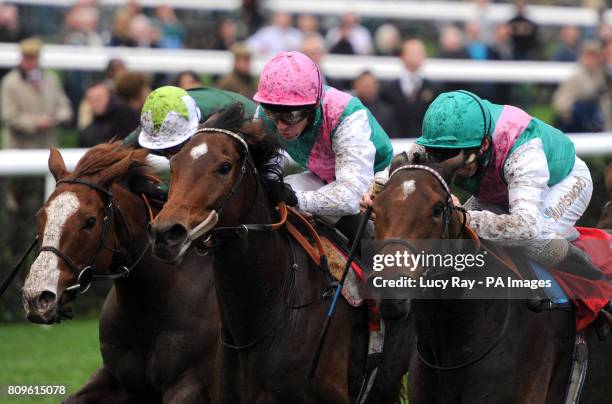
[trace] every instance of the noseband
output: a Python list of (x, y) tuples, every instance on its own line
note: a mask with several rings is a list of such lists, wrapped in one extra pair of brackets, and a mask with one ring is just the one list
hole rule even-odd
[(58, 249), (52, 246), (41, 246), (39, 253), (45, 251), (52, 252), (63, 260), (73, 272), (78, 274), (76, 283), (64, 291), (70, 294), (82, 294), (86, 292), (94, 281), (113, 280), (129, 276), (131, 270), (142, 258), (148, 247), (148, 243), (144, 250), (140, 255), (136, 262), (129, 267), (121, 266), (117, 271), (106, 274), (95, 274), (94, 265), (99, 255), (103, 248), (110, 250), (113, 254), (118, 253), (122, 253), (126, 255), (125, 252), (111, 247), (106, 240), (111, 224), (114, 220), (115, 211), (117, 211), (126, 228), (131, 240), (131, 233), (129, 227), (123, 213), (119, 207), (114, 204), (113, 196), (110, 190), (90, 182), (78, 179), (71, 180), (61, 180), (57, 181), (56, 186), (63, 183), (68, 184), (77, 184), (84, 185), (97, 191), (103, 196), (108, 198), (108, 203), (103, 201), (104, 216), (101, 233), (100, 241), (93, 257), (89, 264), (81, 268), (67, 255)]

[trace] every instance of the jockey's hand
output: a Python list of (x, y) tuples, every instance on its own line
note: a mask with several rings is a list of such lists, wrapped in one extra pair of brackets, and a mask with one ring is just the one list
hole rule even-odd
[[(372, 190), (370, 189), (363, 195), (361, 200), (360, 203), (360, 214), (364, 214), (367, 208), (372, 206), (373, 200)], [(375, 221), (375, 214), (372, 212), (370, 215), (370, 220)]]
[(143, 194), (149, 198), (164, 202), (167, 200), (167, 192), (161, 184), (156, 184), (146, 179), (139, 178), (131, 181), (130, 180), (129, 187), (132, 191), (138, 195)]
[(280, 201), (285, 202), (289, 206), (295, 207), (298, 205), (298, 201), (297, 196), (291, 186), (281, 181), (272, 180), (267, 182), (270, 192), (270, 196), (271, 200), (274, 204), (278, 204)]

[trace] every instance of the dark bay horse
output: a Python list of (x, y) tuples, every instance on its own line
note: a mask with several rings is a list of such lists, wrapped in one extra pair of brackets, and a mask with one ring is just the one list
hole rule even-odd
[(607, 167), (604, 174), (605, 183), (607, 199), (607, 202), (603, 208), (602, 213), (596, 227), (603, 229), (612, 230), (612, 162)]
[[(129, 190), (128, 185), (131, 181), (146, 180), (148, 170), (145, 165), (146, 151), (121, 148), (118, 142), (99, 145), (89, 150), (79, 162), (73, 174), (68, 172), (59, 151), (52, 149), (49, 161), (49, 167), (57, 182), (56, 188), (37, 215), (41, 251), (32, 266), (23, 290), (24, 303), (29, 321), (50, 324), (59, 321), (64, 303), (73, 299), (76, 291), (86, 289), (92, 277), (115, 272), (122, 266), (130, 270), (128, 276), (115, 280), (102, 309), (99, 328), (103, 366), (92, 375), (86, 385), (65, 401), (69, 403), (210, 403), (218, 401), (219, 337), (220, 323), (212, 277), (206, 259), (188, 253), (181, 265), (176, 268), (160, 262), (152, 254), (145, 231), (149, 218), (148, 208), (143, 199)], [(66, 345), (66, 355), (79, 354), (70, 351), (69, 341), (57, 341)]]
[[(307, 370), (330, 301), (321, 297), (331, 286), (321, 270), (312, 264), (303, 250), (287, 235), (282, 226), (269, 226), (280, 221), (274, 205), (271, 201), (265, 179), (271, 177), (281, 180), (279, 167), (272, 163), (278, 155), (278, 145), (256, 124), (243, 124), (240, 106), (232, 106), (204, 128), (200, 129), (171, 161), (171, 183), (169, 199), (151, 226), (150, 233), (156, 255), (168, 261), (180, 260), (191, 243), (197, 248), (208, 248), (214, 258), (213, 268), (223, 328), (223, 378), (234, 383), (224, 387), (225, 402), (258, 403), (348, 403), (356, 400), (362, 380), (368, 342), (367, 311), (363, 308), (354, 309), (340, 298), (314, 380), (307, 380)], [(398, 403), (402, 376), (408, 363), (407, 342), (401, 336), (386, 342), (385, 349), (395, 353), (385, 360), (370, 397), (370, 403)], [(240, 396), (227, 397), (238, 391)]]
[[(415, 347), (410, 366), (408, 391), (410, 403), (563, 403), (569, 375), (575, 336), (574, 312), (561, 310), (545, 311), (537, 314), (529, 310), (525, 299), (509, 299), (510, 295), (488, 300), (460, 299), (416, 298), (422, 290), (414, 290), (410, 307), (415, 323)], [(466, 164), (463, 154), (438, 166), (409, 165), (405, 155), (397, 155), (392, 163), (390, 179), (372, 204), (376, 217), (376, 239), (381, 240), (383, 253), (408, 252), (414, 255), (418, 241), (446, 238), (469, 239), (470, 231), (465, 226), (463, 213), (452, 205), (447, 185), (456, 170)], [(591, 403), (609, 402), (612, 396), (612, 341), (599, 341), (592, 327), (586, 330), (589, 366), (581, 402)], [(513, 273), (503, 268), (499, 261), (487, 260), (486, 275), (518, 278)], [(413, 272), (404, 270), (403, 275), (416, 280), (437, 278), (418, 266)], [(380, 300), (381, 312), (398, 310), (397, 300)], [(454, 273), (462, 279), (483, 277), (485, 273), (463, 271)], [(386, 277), (398, 276), (396, 272), (387, 272)], [(391, 271), (398, 271), (397, 267), (390, 266)], [(463, 246), (475, 245), (470, 241)]]

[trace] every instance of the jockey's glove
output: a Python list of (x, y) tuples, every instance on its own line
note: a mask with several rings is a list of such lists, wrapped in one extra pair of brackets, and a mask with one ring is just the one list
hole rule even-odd
[(290, 185), (278, 180), (266, 181), (269, 188), (269, 193), (271, 201), (275, 204), (277, 204), (280, 202), (285, 202), (289, 206), (296, 207), (298, 204), (298, 200), (297, 196), (295, 192)]
[(157, 184), (152, 182), (145, 179), (140, 178), (129, 183), (130, 190), (138, 195), (143, 194), (150, 199), (152, 199), (164, 202), (167, 200), (168, 192), (167, 186), (164, 182)]

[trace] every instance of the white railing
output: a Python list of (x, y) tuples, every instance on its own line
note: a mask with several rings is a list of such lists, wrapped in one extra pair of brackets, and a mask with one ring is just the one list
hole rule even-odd
[[(391, 1), (369, 0), (269, 0), (264, 3), (269, 10), (284, 10), (295, 14), (340, 15), (350, 10), (362, 16), (411, 20), (454, 21), (464, 21), (473, 19), (478, 17), (479, 13), (478, 7), (473, 2), (447, 1)], [(597, 14), (595, 10), (582, 7), (539, 6), (533, 5), (527, 7), (527, 15), (537, 23), (543, 25), (562, 25), (569, 24), (585, 26), (594, 26), (597, 21)], [(178, 9), (221, 11), (236, 11), (240, 6), (241, 0), (139, 0), (140, 4), (147, 7), (152, 7), (160, 5), (170, 5)], [(502, 21), (510, 19), (514, 14), (514, 7), (509, 4), (490, 4), (485, 11), (485, 16), (492, 21)], [(12, 0), (11, 3), (35, 5), (71, 6), (75, 0)], [(99, 0), (100, 5), (116, 6), (125, 4), (126, 0)], [(612, 10), (607, 10), (605, 17), (608, 22), (612, 24)]]
[[(43, 149), (24, 150), (9, 149), (0, 151), (0, 176), (44, 175), (46, 179), (45, 195), (49, 196), (55, 186), (55, 182), (48, 169), (49, 150)], [(612, 155), (612, 133), (586, 133), (569, 135), (575, 145), (577, 154), (581, 156)], [(69, 148), (60, 150), (68, 169), (73, 170), (80, 158), (88, 149)], [(395, 154), (408, 149), (415, 139), (392, 139)], [(149, 156), (149, 162), (158, 170), (168, 169), (168, 163), (166, 159), (156, 156)]]
[[(46, 45), (43, 50), (41, 63), (48, 68), (63, 70), (75, 70), (102, 71), (112, 57), (124, 59), (130, 69), (139, 71), (176, 73), (183, 70), (190, 69), (201, 73), (224, 74), (231, 70), (232, 56), (230, 52), (207, 50), (171, 50), (140, 48), (104, 47), (80, 47), (64, 45)], [(488, 61), (429, 59), (423, 69), (424, 76), (435, 81), (496, 82), (519, 83), (524, 82), (557, 83), (566, 80), (577, 67), (573, 63), (519, 61)], [(381, 79), (390, 79), (397, 78), (401, 69), (400, 58), (389, 57), (328, 55), (322, 63), (322, 69), (325, 74), (331, 77), (346, 79), (354, 78), (365, 70), (369, 70)], [(14, 67), (19, 61), (20, 55), (16, 44), (0, 43), (0, 67)], [(269, 57), (255, 57), (252, 64), (253, 74), (259, 74)]]

